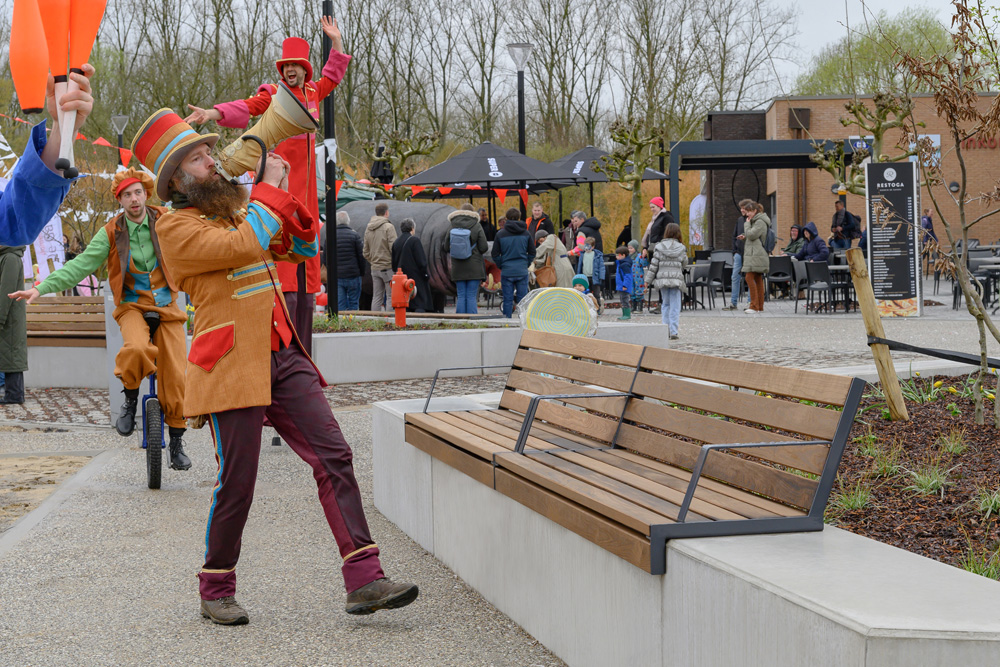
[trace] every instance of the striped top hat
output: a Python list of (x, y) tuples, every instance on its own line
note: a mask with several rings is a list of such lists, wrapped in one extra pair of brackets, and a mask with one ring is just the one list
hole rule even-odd
[(284, 40), (282, 44), (282, 56), (276, 63), (279, 74), (283, 77), (283, 65), (291, 63), (301, 65), (306, 71), (305, 81), (307, 82), (313, 79), (313, 71), (312, 66), (309, 60), (309, 44), (305, 39), (298, 37), (289, 37)]
[(210, 149), (214, 147), (220, 136), (214, 133), (198, 134), (178, 115), (168, 108), (164, 108), (157, 111), (145, 121), (136, 134), (133, 141), (132, 150), (138, 160), (155, 174), (157, 196), (164, 202), (170, 201), (169, 183), (180, 163), (191, 149), (202, 144), (208, 144)]

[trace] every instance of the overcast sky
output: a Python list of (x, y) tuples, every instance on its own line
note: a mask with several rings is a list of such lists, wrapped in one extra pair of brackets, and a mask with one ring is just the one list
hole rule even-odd
[[(777, 0), (779, 4), (794, 8), (798, 13), (798, 43), (801, 62), (804, 67), (825, 46), (846, 36), (848, 20), (852, 28), (861, 25), (864, 19), (863, 5), (861, 0)], [(924, 6), (936, 11), (939, 19), (946, 26), (950, 26), (952, 4), (947, 0), (915, 0), (911, 2), (903, 0), (865, 0), (864, 5), (872, 12), (877, 13), (884, 10), (891, 15), (910, 7)], [(791, 65), (785, 71), (793, 77), (803, 68)]]

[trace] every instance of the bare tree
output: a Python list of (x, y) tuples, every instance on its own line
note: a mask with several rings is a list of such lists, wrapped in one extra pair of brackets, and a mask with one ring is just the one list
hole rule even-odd
[(463, 106), (469, 139), (476, 143), (492, 140), (496, 115), (495, 106), (501, 95), (505, 92), (498, 69), (503, 60), (508, 58), (502, 37), (507, 29), (507, 12), (509, 5), (498, 0), (486, 0), (468, 6), (465, 15), (462, 44), (466, 52), (466, 57), (459, 66), (461, 80), (471, 91), (470, 98)]

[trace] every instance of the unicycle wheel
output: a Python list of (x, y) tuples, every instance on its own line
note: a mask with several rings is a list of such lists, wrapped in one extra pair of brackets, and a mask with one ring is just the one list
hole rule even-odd
[(156, 398), (151, 398), (144, 404), (144, 424), (146, 431), (146, 456), (148, 489), (159, 489), (161, 485), (163, 439), (162, 416), (160, 404)]

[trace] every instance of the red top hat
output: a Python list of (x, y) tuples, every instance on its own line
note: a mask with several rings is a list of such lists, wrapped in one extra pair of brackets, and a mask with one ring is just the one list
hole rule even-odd
[(309, 45), (307, 41), (298, 37), (289, 37), (284, 40), (282, 44), (282, 57), (276, 63), (279, 74), (283, 76), (283, 65), (291, 63), (301, 65), (306, 71), (305, 81), (307, 82), (313, 79), (313, 71), (312, 66), (309, 60)]

